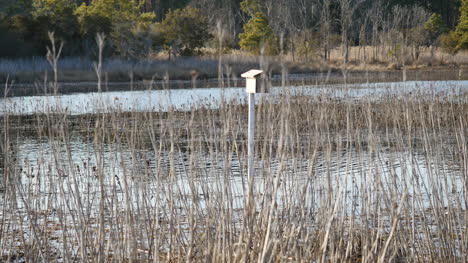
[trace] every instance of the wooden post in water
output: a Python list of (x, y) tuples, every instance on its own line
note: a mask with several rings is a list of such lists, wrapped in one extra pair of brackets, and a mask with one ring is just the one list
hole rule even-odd
[(254, 141), (255, 135), (255, 93), (249, 93), (249, 99), (248, 103), (249, 103), (248, 107), (249, 111), (248, 120), (248, 178), (252, 178), (254, 174), (254, 167), (255, 145), (255, 139)]
[(246, 79), (246, 91), (249, 95), (248, 103), (249, 103), (248, 107), (249, 111), (248, 120), (248, 177), (249, 179), (253, 178), (255, 170), (254, 166), (255, 166), (254, 162), (255, 158), (255, 94), (262, 92), (267, 92), (264, 87), (261, 91), (261, 85), (257, 81), (263, 72), (262, 70), (251, 70), (241, 75), (241, 76)]
[[(248, 192), (244, 195), (245, 207), (244, 223), (247, 231), (245, 233), (247, 237), (245, 249), (245, 254), (247, 254), (249, 249), (252, 245), (252, 237), (255, 221), (255, 215), (256, 207), (254, 197), (254, 187), (255, 165), (255, 93), (266, 92), (265, 78), (262, 74), (263, 70), (251, 70), (241, 75), (241, 76), (246, 79), (246, 91), (248, 94), (248, 142), (248, 188), (243, 189)], [(257, 80), (262, 80), (259, 84)]]

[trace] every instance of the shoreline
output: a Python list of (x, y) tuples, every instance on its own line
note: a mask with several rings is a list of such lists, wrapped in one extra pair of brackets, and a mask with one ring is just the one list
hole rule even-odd
[[(455, 68), (446, 67), (442, 68), (412, 69), (406, 70), (370, 71), (355, 70), (347, 71), (340, 71), (336, 69), (325, 71), (317, 71), (293, 73), (287, 74), (286, 85), (315, 85), (368, 83), (391, 82), (409, 81), (460, 80), (468, 80), (468, 71), (461, 68)], [(222, 80), (215, 78), (204, 78), (192, 80), (185, 79), (161, 80), (112, 81), (103, 83), (103, 92), (117, 91), (148, 90), (181, 89), (227, 87), (242, 87), (246, 84), (243, 79), (237, 76), (229, 77), (224, 76)], [(36, 83), (13, 83), (8, 85), (8, 90), (6, 96), (5, 95), (6, 84), (0, 87), (0, 92), (4, 97), (12, 97), (35, 96), (53, 95), (52, 82), (37, 81)], [(76, 82), (63, 81), (65, 82), (59, 82), (59, 89), (56, 95), (63, 95), (77, 93), (84, 93), (97, 92), (97, 82), (90, 81)], [(273, 86), (281, 85), (283, 82), (281, 74), (273, 73), (271, 79)]]

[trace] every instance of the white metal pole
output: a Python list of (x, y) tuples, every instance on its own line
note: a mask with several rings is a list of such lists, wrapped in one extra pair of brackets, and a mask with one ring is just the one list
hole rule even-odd
[(255, 135), (255, 93), (249, 93), (249, 108), (248, 129), (248, 177), (249, 179), (253, 178), (254, 174), (254, 155), (255, 157), (254, 149), (255, 143), (254, 139)]

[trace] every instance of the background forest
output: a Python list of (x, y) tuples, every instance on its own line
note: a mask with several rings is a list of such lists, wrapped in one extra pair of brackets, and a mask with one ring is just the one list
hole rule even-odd
[(290, 54), (293, 60), (308, 60), (312, 58), (329, 59), (331, 50), (339, 48), (345, 64), (350, 58), (350, 48), (359, 47), (358, 51), (367, 61), (378, 60), (379, 53), (384, 53), (397, 62), (407, 58), (417, 61), (422, 49), (441, 47), (452, 54), (468, 47), (468, 0), (255, 0), (47, 0), (0, 0), (0, 57), (28, 57), (46, 54), (46, 47), (50, 44), (47, 32), (55, 31), (55, 38), (64, 43), (63, 56), (96, 56), (96, 33), (104, 33), (108, 42), (105, 53), (109, 56), (132, 59), (146, 58), (154, 54), (163, 53), (170, 56), (191, 56), (214, 50), (224, 50), (240, 49), (257, 55), (262, 51), (269, 56), (284, 52)]

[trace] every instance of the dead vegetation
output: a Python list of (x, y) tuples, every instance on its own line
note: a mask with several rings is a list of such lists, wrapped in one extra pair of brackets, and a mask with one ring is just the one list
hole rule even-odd
[(3, 261), (128, 262), (190, 262), (462, 262), (467, 252), (467, 197), (468, 152), (466, 139), (468, 116), (468, 98), (466, 92), (432, 94), (422, 91), (403, 97), (385, 96), (379, 101), (367, 100), (352, 101), (334, 98), (328, 95), (284, 94), (273, 100), (263, 100), (257, 106), (256, 177), (247, 179), (246, 166), (247, 110), (245, 106), (225, 101), (218, 109), (202, 108), (187, 111), (149, 112), (115, 112), (76, 116), (56, 112), (30, 116), (2, 116), (2, 183), (0, 197), (0, 256)]

